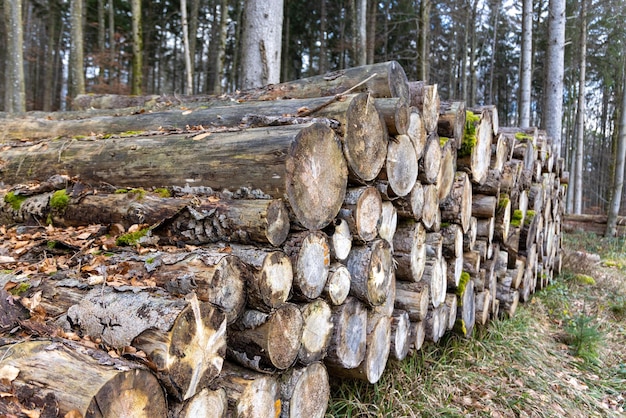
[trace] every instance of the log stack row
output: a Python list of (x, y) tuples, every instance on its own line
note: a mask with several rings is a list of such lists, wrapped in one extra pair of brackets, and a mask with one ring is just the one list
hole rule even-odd
[[(0, 217), (4, 234), (1, 262), (8, 273), (1, 276), (3, 310), (0, 370), (14, 404), (29, 408), (54, 408), (62, 416), (74, 409), (83, 416), (323, 416), (330, 396), (330, 376), (378, 382), (389, 359), (402, 360), (427, 340), (436, 342), (448, 331), (471, 337), (474, 324), (514, 314), (519, 301), (527, 301), (534, 290), (545, 285), (560, 267), (561, 165), (550, 152), (549, 141), (541, 131), (499, 127), (496, 108), (466, 109), (462, 102), (440, 102), (436, 86), (407, 81), (403, 69), (393, 61), (241, 93), (236, 97), (207, 100), (203, 106), (134, 115), (52, 118), (33, 115), (3, 120), (0, 180), (5, 186)], [(67, 238), (76, 230), (83, 245), (50, 238), (63, 226)], [(19, 334), (42, 336), (41, 340), (20, 341)], [(55, 267), (31, 269), (21, 274), (28, 263)], [(93, 374), (99, 376), (93, 385), (80, 385)]]

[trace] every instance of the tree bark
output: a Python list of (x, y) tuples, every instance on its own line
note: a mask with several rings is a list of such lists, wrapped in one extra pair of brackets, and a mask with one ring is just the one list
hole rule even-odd
[[(613, 182), (613, 191), (608, 214), (605, 236), (612, 237), (617, 236), (617, 223), (623, 189), (624, 175), (624, 169), (626, 157), (626, 88), (622, 88), (622, 100), (619, 127), (616, 161)], [(622, 77), (622, 85), (626, 87), (626, 69)]]
[[(131, 95), (141, 95), (143, 90), (143, 41), (142, 18), (142, 9), (141, 0), (131, 0), (132, 32), (132, 63), (131, 86)], [(77, 91), (76, 94), (84, 94), (84, 88), (83, 91)]]
[(114, 359), (103, 352), (86, 348), (77, 344), (46, 341), (25, 341), (0, 347), (0, 356), (3, 360), (3, 367), (14, 367), (19, 373), (15, 379), (10, 382), (14, 394), (23, 405), (38, 409), (47, 416), (69, 416), (77, 412), (82, 416), (102, 416), (167, 417), (167, 408), (164, 393), (157, 380), (150, 371), (133, 363), (119, 359)]
[(423, 81), (409, 82), (411, 102), (410, 100), (410, 104), (418, 108), (423, 118), (425, 128), (428, 133), (432, 133), (437, 132), (438, 121), (440, 104), (440, 100), (436, 84), (432, 85), (428, 85)]
[(397, 281), (396, 284), (396, 293), (395, 308), (406, 312), (408, 314), (410, 321), (421, 321), (426, 317), (430, 300), (430, 292), (429, 285), (424, 282), (412, 283)]
[(520, 97), (519, 124), (521, 128), (528, 128), (530, 125), (531, 91), (532, 71), (532, 59), (533, 19), (533, 0), (524, 0), (522, 8), (522, 36), (521, 57), (520, 80)]
[[(211, 135), (208, 139), (196, 139), (177, 136), (115, 139), (96, 141), (49, 142), (38, 146), (37, 152), (14, 147), (2, 153), (6, 163), (1, 172), (3, 181), (9, 184), (29, 180), (44, 180), (55, 174), (63, 173), (79, 177), (86, 183), (104, 182), (121, 186), (142, 187), (180, 185), (199, 182), (219, 190), (225, 188), (233, 190), (243, 187), (258, 188), (267, 194), (279, 197), (287, 196), (287, 201), (302, 225), (309, 229), (318, 229), (330, 223), (339, 210), (344, 197), (347, 180), (347, 167), (337, 137), (331, 129), (321, 124), (280, 128), (276, 130), (261, 129)], [(242, 154), (243, 149), (254, 149), (253, 153)]]
[(249, 89), (280, 81), (280, 72), (282, 37), (283, 15), (283, 0), (268, 2), (246, 2), (244, 8), (242, 46), (242, 89)]
[(471, 177), (473, 183), (482, 184), (485, 180), (489, 168), (493, 133), (493, 127), (491, 119), (488, 112), (484, 110), (478, 115), (478, 121), (468, 121), (465, 123), (474, 125), (475, 135), (470, 137), (464, 137), (463, 144), (458, 154), (457, 163), (459, 169), (467, 172)]
[(25, 79), (24, 75), (23, 42), (22, 0), (8, 1), (4, 3), (4, 12), (5, 26), (7, 30), (8, 52), (8, 65), (5, 71), (5, 86), (6, 90), (5, 95), (5, 110), (9, 112), (26, 112)]

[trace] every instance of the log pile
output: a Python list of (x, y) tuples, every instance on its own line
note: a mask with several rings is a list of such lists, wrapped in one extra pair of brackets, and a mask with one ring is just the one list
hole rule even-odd
[[(428, 341), (436, 342), (448, 331), (471, 337), (475, 325), (514, 315), (517, 307), (558, 273), (561, 265), (562, 163), (552, 156), (549, 138), (536, 129), (500, 128), (495, 107), (466, 109), (463, 102), (441, 102), (435, 86), (408, 82), (400, 65), (392, 61), (242, 93), (230, 102), (205, 98), (210, 106), (121, 116), (43, 118), (39, 115), (2, 120), (1, 195), (0, 221), (4, 238), (0, 245), (2, 308), (6, 314), (0, 324), (1, 391), (10, 395), (0, 413), (10, 413), (12, 408), (55, 409), (58, 415), (149, 416), (324, 416), (329, 398), (329, 376), (378, 382), (389, 359), (402, 360)], [(76, 387), (96, 374), (93, 387)], [(58, 386), (45, 381), (46, 376), (61, 376)], [(32, 365), (46, 363), (45, 374)]]

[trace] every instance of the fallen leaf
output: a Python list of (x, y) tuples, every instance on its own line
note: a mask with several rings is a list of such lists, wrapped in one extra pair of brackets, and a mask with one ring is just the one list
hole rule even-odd
[(10, 382), (16, 379), (19, 374), (20, 370), (17, 368), (13, 366), (9, 365), (5, 365), (1, 367), (0, 368), (0, 380), (7, 380)]
[(193, 137), (192, 139), (195, 140), (201, 140), (206, 138), (211, 135), (211, 132), (204, 132), (206, 133), (199, 134)]

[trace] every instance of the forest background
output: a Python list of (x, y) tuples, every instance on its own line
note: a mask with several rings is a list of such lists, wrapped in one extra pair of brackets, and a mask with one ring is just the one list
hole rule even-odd
[[(571, 175), (567, 206), (570, 213), (607, 214), (616, 190), (621, 191), (618, 174), (624, 171), (622, 148), (626, 147), (626, 24), (626, 3), (622, 0), (418, 0), (339, 0), (333, 1), (271, 0), (266, 2), (273, 25), (264, 31), (282, 28), (277, 62), (269, 65), (280, 68), (280, 75), (266, 80), (270, 82), (285, 81), (376, 62), (396, 60), (403, 66), (410, 80), (423, 80), (436, 85), (443, 100), (463, 100), (470, 106), (492, 104), (497, 106), (501, 126), (544, 126), (550, 118), (558, 118), (561, 112), (544, 102), (553, 68), (549, 68), (550, 21), (560, 18), (566, 27), (563, 40), (563, 107), (560, 128), (561, 154)], [(229, 93), (247, 86), (244, 77), (246, 48), (253, 48), (246, 41), (246, 0), (5, 0), (1, 4), (3, 18), (0, 31), (0, 101), (0, 108), (7, 112), (68, 110), (75, 95), (85, 93), (200, 95)], [(529, 102), (522, 100), (524, 89), (523, 45), (530, 46), (530, 69)], [(621, 195), (621, 214), (626, 213), (626, 196)], [(554, 15), (559, 6), (566, 12), (561, 16)]]

